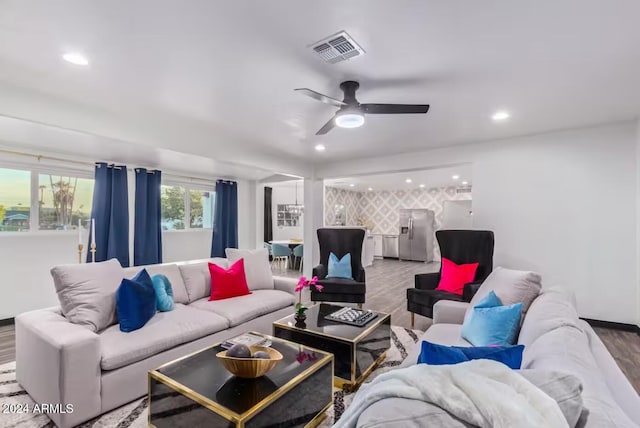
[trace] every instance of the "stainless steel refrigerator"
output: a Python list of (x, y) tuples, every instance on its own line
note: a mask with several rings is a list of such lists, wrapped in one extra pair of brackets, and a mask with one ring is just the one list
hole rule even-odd
[(399, 254), (399, 259), (406, 260), (429, 262), (433, 261), (433, 255), (435, 219), (433, 211), (426, 209), (399, 209), (400, 225), (398, 244)]

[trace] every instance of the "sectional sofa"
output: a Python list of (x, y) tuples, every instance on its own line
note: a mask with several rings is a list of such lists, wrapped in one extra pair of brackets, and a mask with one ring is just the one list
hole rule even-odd
[[(565, 415), (572, 414), (568, 421), (570, 427), (591, 428), (640, 428), (640, 398), (590, 325), (578, 317), (574, 295), (564, 289), (543, 289), (540, 294), (536, 291), (522, 322), (517, 344), (525, 345), (522, 368), (543, 381), (535, 384), (553, 397), (553, 389)], [(358, 426), (370, 428), (399, 428), (427, 426), (437, 426), (451, 428), (461, 428), (469, 426), (440, 409), (429, 404), (411, 400), (395, 398), (380, 401), (366, 410), (359, 418)], [(416, 363), (422, 340), (447, 346), (473, 346), (461, 337), (462, 327), (466, 314), (474, 304), (474, 299), (471, 303), (442, 300), (434, 306), (433, 324), (423, 335), (400, 367), (406, 367)], [(492, 289), (501, 297), (500, 292), (528, 282), (522, 278), (531, 273), (521, 272), (519, 277), (511, 276), (512, 283), (496, 284), (487, 280), (477, 293), (478, 301)], [(579, 388), (551, 387), (554, 379), (565, 379), (569, 377), (577, 378)], [(582, 402), (571, 409), (570, 401), (578, 395)], [(503, 272), (498, 268), (498, 276)]]
[(143, 267), (151, 274), (165, 274), (171, 283), (176, 307), (170, 312), (159, 312), (141, 329), (128, 333), (122, 333), (116, 323), (96, 333), (86, 326), (73, 323), (63, 316), (60, 306), (24, 313), (16, 317), (16, 375), (19, 382), (36, 402), (73, 404), (74, 413), (48, 415), (58, 426), (64, 428), (79, 424), (147, 394), (147, 372), (167, 362), (238, 334), (252, 330), (271, 334), (272, 322), (293, 312), (295, 279), (276, 277), (265, 278), (267, 285), (252, 290), (252, 294), (218, 301), (209, 301), (211, 283), (207, 262), (228, 268), (228, 259), (214, 259), (145, 266), (123, 269), (115, 259), (102, 263), (60, 266), (51, 270), (60, 295), (60, 287), (77, 287), (76, 294), (93, 281), (99, 281), (106, 293), (102, 301), (88, 301), (81, 310), (91, 311), (104, 302), (114, 298), (114, 293), (123, 277), (131, 278)]

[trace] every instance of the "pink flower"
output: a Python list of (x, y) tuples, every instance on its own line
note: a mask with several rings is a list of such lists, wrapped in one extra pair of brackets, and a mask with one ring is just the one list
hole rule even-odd
[(318, 284), (314, 284), (316, 290), (318, 291), (322, 291), (323, 287), (322, 285)]
[(300, 277), (298, 282), (295, 288), (295, 292), (299, 292), (300, 291), (306, 286), (307, 286), (307, 281), (305, 276), (301, 276), (303, 277)]
[(296, 361), (300, 364), (302, 364), (307, 358), (307, 356), (305, 352), (301, 351), (297, 353), (296, 354)]

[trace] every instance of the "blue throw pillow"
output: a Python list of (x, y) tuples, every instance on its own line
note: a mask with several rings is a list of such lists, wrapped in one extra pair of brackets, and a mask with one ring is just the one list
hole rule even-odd
[(123, 279), (116, 293), (116, 304), (117, 316), (121, 332), (130, 332), (141, 328), (156, 314), (156, 295), (154, 289), (153, 283), (146, 269), (142, 269), (136, 276), (131, 279)]
[(473, 307), (470, 314), (465, 319), (461, 331), (462, 337), (475, 346), (504, 345), (510, 345), (515, 342), (520, 324), (523, 303), (518, 303), (508, 306), (503, 306), (497, 296), (492, 291), (477, 305)]
[(474, 306), (474, 308), (486, 308), (493, 307), (502, 306), (502, 303), (498, 296), (496, 295), (494, 291), (490, 291), (488, 295), (483, 298), (479, 303)]
[(161, 274), (158, 274), (151, 277), (156, 297), (157, 310), (163, 312), (170, 311), (174, 308), (174, 304), (172, 288), (171, 284), (169, 280), (166, 276)]
[(329, 256), (328, 265), (328, 273), (326, 278), (334, 278), (353, 279), (351, 264), (351, 254), (349, 253), (345, 254), (340, 260), (332, 251)]
[(421, 351), (417, 363), (422, 363), (432, 365), (446, 365), (455, 364), (467, 361), (481, 359), (487, 359), (497, 361), (502, 363), (513, 369), (519, 369), (521, 368), (524, 345), (500, 346), (476, 347), (468, 347), (444, 346), (423, 341), (421, 347)]

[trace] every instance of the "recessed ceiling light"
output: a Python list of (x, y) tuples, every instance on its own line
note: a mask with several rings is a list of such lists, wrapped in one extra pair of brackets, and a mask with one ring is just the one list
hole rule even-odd
[(492, 119), (495, 121), (500, 121), (508, 119), (510, 116), (510, 114), (506, 111), (497, 111), (492, 115)]
[(318, 151), (325, 151), (326, 147), (322, 144), (318, 144), (315, 146), (315, 150)]
[(373, 191), (373, 188), (369, 187), (368, 190), (369, 191)]
[(457, 180), (461, 177), (460, 176), (456, 174), (457, 175), (453, 175), (452, 178), (453, 180)]
[(348, 186), (353, 187), (356, 185), (352, 183)]
[(469, 183), (466, 181), (462, 181), (461, 183), (462, 185), (466, 185)]
[(420, 188), (424, 188), (426, 186), (424, 184), (420, 184), (419, 186)]
[(404, 181), (409, 184), (410, 183), (412, 183), (412, 179), (410, 178), (408, 178)]
[(85, 66), (89, 65), (89, 60), (83, 55), (79, 53), (74, 52), (70, 52), (63, 55), (63, 59), (66, 61), (75, 65)]

